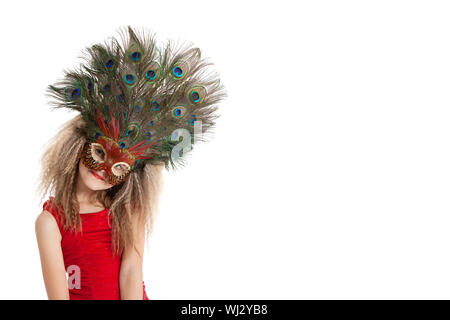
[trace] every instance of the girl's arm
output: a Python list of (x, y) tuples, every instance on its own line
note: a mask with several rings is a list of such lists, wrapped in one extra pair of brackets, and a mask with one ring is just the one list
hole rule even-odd
[(48, 299), (52, 300), (56, 299), (61, 300), (69, 300), (69, 294), (63, 257), (61, 246), (61, 235), (56, 220), (49, 212), (44, 210), (38, 217), (35, 222), (35, 229), (40, 255), (42, 269), (45, 286), (47, 291)]
[(145, 238), (145, 224), (139, 222), (137, 217), (133, 217), (132, 225), (134, 237), (134, 247), (125, 248), (122, 256), (119, 279), (120, 291), (120, 296), (122, 300), (143, 300), (143, 274), (142, 269)]

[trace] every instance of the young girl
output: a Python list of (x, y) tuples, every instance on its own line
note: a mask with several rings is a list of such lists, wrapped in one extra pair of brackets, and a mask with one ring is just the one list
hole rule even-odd
[[(124, 185), (112, 186), (106, 179), (106, 172), (91, 169), (84, 165), (80, 155), (86, 140), (80, 132), (86, 127), (81, 116), (77, 116), (59, 132), (43, 157), (43, 189), (47, 189), (53, 183), (55, 195), (44, 203), (42, 212), (36, 220), (36, 232), (41, 258), (43, 275), (49, 299), (141, 299), (147, 297), (142, 282), (142, 262), (145, 236), (144, 231), (145, 221), (153, 218), (157, 197), (160, 190), (162, 167), (149, 164), (141, 171), (128, 177)], [(111, 250), (113, 233), (117, 234), (125, 244), (122, 257)], [(83, 234), (64, 230), (65, 222), (68, 226), (82, 224)], [(67, 282), (65, 273), (71, 265), (74, 275), (81, 278), (77, 281)], [(141, 210), (133, 211), (124, 209), (127, 203), (139, 204)], [(98, 148), (93, 156), (99, 159), (106, 156)], [(57, 202), (61, 203), (65, 211), (58, 213)], [(112, 232), (110, 226), (111, 218), (115, 221)], [(122, 213), (130, 213), (129, 218)]]
[[(154, 39), (143, 34), (139, 36), (128, 26), (128, 32), (122, 43), (113, 38), (109, 44), (96, 44), (88, 49), (89, 56), (78, 71), (65, 72), (65, 79), (48, 88), (57, 108), (67, 108), (81, 112), (59, 130), (42, 157), (42, 172), (40, 180), (40, 190), (43, 198), (48, 192), (52, 194), (43, 205), (43, 210), (36, 220), (36, 232), (44, 280), (49, 299), (148, 299), (143, 281), (142, 263), (146, 235), (152, 233), (158, 197), (162, 183), (162, 170), (181, 162), (183, 153), (190, 150), (193, 133), (204, 132), (214, 125), (216, 103), (226, 96), (217, 76), (205, 73), (206, 63), (200, 57), (200, 50), (189, 46), (175, 51), (170, 42), (162, 51), (156, 47)], [(178, 140), (184, 145), (179, 148)]]

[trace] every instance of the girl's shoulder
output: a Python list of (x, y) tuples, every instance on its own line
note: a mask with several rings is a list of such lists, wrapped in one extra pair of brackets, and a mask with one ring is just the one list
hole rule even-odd
[(63, 212), (62, 211), (61, 207), (56, 205), (54, 198), (55, 197), (49, 197), (49, 199), (45, 201), (42, 208), (43, 210), (40, 216), (46, 216), (50, 219), (52, 215), (54, 217), (53, 218), (56, 222), (61, 232), (62, 225), (62, 222), (63, 216), (58, 213), (58, 206), (60, 209), (61, 214)]
[(35, 221), (35, 227), (36, 235), (43, 235), (46, 237), (50, 236), (53, 234), (60, 239), (61, 239), (61, 230), (59, 229), (59, 225), (52, 214), (48, 211), (47, 210), (43, 210), (38, 216)]
[(61, 240), (62, 236), (62, 231), (60, 222), (53, 199), (51, 198), (43, 204), (43, 210), (38, 216), (35, 221), (35, 232), (39, 242), (45, 242), (52, 241), (52, 239), (56, 239)]

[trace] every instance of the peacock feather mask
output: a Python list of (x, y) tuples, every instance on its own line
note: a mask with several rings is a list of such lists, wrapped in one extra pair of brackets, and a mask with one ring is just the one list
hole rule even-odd
[(202, 58), (200, 49), (189, 44), (176, 46), (170, 41), (162, 47), (157, 46), (154, 35), (144, 32), (138, 33), (130, 27), (121, 30), (121, 41), (113, 37), (109, 41), (88, 47), (83, 57), (84, 61), (77, 69), (65, 72), (62, 80), (48, 87), (48, 92), (55, 108), (66, 108), (79, 111), (86, 123), (86, 134), (87, 142), (83, 151), (83, 162), (94, 170), (106, 170), (109, 183), (120, 184), (129, 172), (141, 168), (146, 162), (157, 163), (165, 162), (166, 167), (175, 167), (183, 162), (183, 157), (172, 158), (172, 152), (178, 141), (175, 133), (180, 129), (189, 134), (191, 145), (196, 141), (203, 140), (202, 136), (193, 140), (194, 134), (210, 132), (217, 118), (217, 105), (226, 95), (217, 73), (211, 71), (209, 67), (211, 63)]

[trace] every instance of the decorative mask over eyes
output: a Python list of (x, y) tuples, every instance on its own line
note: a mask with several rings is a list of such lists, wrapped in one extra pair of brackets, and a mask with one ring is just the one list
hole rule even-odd
[(106, 182), (113, 185), (117, 185), (123, 182), (130, 172), (135, 160), (134, 156), (127, 151), (124, 151), (114, 140), (104, 136), (100, 136), (96, 142), (87, 142), (84, 147), (82, 153), (82, 157), (83, 162), (88, 168), (99, 171), (105, 170), (106, 174)]

